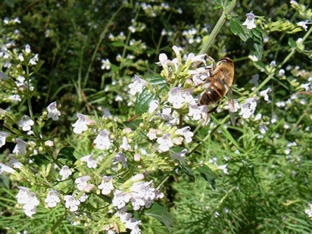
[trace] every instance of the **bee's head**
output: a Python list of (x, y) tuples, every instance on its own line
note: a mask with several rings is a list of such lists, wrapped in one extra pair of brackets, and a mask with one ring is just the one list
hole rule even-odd
[(222, 58), (222, 59), (218, 61), (217, 65), (224, 64), (228, 64), (232, 66), (234, 66), (234, 62), (232, 61), (233, 60), (227, 57), (226, 57)]

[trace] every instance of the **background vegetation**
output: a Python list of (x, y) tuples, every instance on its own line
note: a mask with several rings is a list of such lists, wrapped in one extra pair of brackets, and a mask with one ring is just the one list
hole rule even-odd
[[(217, 112), (212, 114), (207, 127), (196, 121), (186, 122), (195, 134), (184, 162), (153, 161), (160, 168), (151, 170), (151, 176), (165, 196), (151, 209), (142, 210), (136, 215), (141, 221), (142, 233), (311, 233), (312, 227), (311, 217), (305, 212), (312, 201), (312, 153), (312, 110), (311, 93), (312, 83), (311, 22), (312, 18), (311, 1), (269, 1), (242, 1), (237, 2), (207, 53), (217, 61), (226, 56), (235, 60), (235, 74), (234, 97), (241, 105), (249, 98), (254, 97), (258, 100), (256, 110), (250, 118), (244, 118), (237, 112), (237, 125), (231, 127), (227, 107), (228, 98), (223, 99)], [(0, 131), (9, 131), (11, 135), (1, 150), (0, 161), (6, 164), (15, 145), (15, 138), (27, 135), (18, 130), (17, 122), (29, 110), (29, 101), (38, 128), (33, 131), (44, 134), (43, 140), (53, 140), (56, 153), (63, 147), (73, 147), (78, 152), (87, 153), (88, 135), (83, 140), (72, 133), (72, 125), (76, 120), (76, 112), (98, 118), (106, 108), (123, 123), (137, 114), (148, 112), (146, 107), (129, 94), (129, 86), (135, 73), (154, 85), (151, 79), (161, 73), (161, 67), (157, 65), (160, 53), (166, 53), (170, 59), (175, 57), (171, 46), (176, 45), (183, 48), (184, 54), (192, 53), (198, 54), (229, 1), (165, 1), (161, 0), (147, 1), (75, 1), (38, 1), (6, 0), (0, 3), (0, 70), (16, 78), (22, 67), (17, 59), (18, 54), (29, 44), (33, 53), (39, 55), (40, 62), (32, 68), (34, 72), (29, 78), (34, 89), (31, 93), (11, 89), (2, 82), (0, 89)], [(34, 191), (40, 191), (39, 185), (4, 173), (0, 175), (0, 232), (14, 233), (21, 232), (35, 233), (44, 232), (66, 233), (105, 232), (101, 225), (90, 227), (91, 222), (101, 222), (100, 212), (97, 220), (83, 218), (73, 226), (75, 213), (68, 212), (60, 205), (54, 209), (39, 206), (32, 218), (27, 218), (16, 202), (17, 186), (31, 185)], [(50, 121), (43, 124), (45, 107), (55, 100), (62, 114), (58, 122)], [(250, 31), (242, 24), (251, 10), (256, 16), (257, 28)], [(18, 158), (25, 165), (30, 158), (40, 168), (47, 164), (30, 153), (26, 158)], [(22, 100), (17, 102), (10, 98), (12, 94), (19, 94)], [(76, 158), (67, 158), (66, 164), (74, 165)], [(10, 60), (3, 55), (10, 50)], [(40, 143), (31, 149), (40, 149)], [(86, 210), (92, 212), (91, 208), (86, 206)], [(307, 24), (298, 24), (307, 20)]]

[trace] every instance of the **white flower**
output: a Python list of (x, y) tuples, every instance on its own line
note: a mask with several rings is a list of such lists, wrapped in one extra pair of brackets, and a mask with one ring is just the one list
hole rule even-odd
[(256, 109), (257, 103), (255, 98), (248, 98), (241, 106), (241, 110), (239, 114), (243, 117), (241, 118), (247, 119), (251, 117), (252, 116)]
[(257, 121), (261, 119), (262, 118), (262, 114), (260, 113), (258, 113), (255, 117), (255, 121)]
[(153, 201), (163, 196), (159, 193), (155, 188), (151, 187), (152, 181), (148, 182), (142, 181), (140, 181), (135, 183), (130, 187), (131, 195), (131, 203), (133, 207), (134, 210), (138, 210), (142, 207), (148, 208), (152, 205)]
[(38, 55), (39, 54), (36, 54), (30, 59), (29, 63), (32, 65), (36, 65), (39, 60)]
[(255, 15), (251, 12), (249, 13), (247, 13), (246, 16), (247, 17), (244, 23), (242, 24), (244, 25), (249, 29), (251, 29), (256, 28), (255, 19)]
[(94, 160), (92, 157), (94, 153), (89, 154), (91, 155), (87, 155), (80, 158), (80, 159), (82, 162), (86, 162), (87, 163), (87, 167), (90, 168), (96, 168), (97, 166), (97, 160)]
[(307, 217), (312, 218), (312, 203), (309, 203), (309, 208), (305, 210), (305, 213), (309, 216)]
[(102, 180), (101, 184), (97, 187), (101, 190), (103, 190), (100, 192), (104, 195), (106, 195), (110, 194), (110, 192), (114, 189), (113, 182), (113, 177), (111, 176), (104, 176), (103, 175)]
[(301, 86), (300, 87), (305, 89), (305, 91), (307, 91), (311, 90), (312, 85), (311, 82), (307, 82), (309, 83), (301, 84)]
[(202, 119), (204, 119), (207, 114), (207, 106), (190, 105), (189, 107), (189, 111), (187, 115), (191, 117), (192, 119), (196, 121)]
[(50, 208), (52, 208), (56, 206), (60, 201), (59, 196), (58, 198), (58, 193), (57, 191), (52, 189), (52, 190), (49, 191), (45, 200), (46, 206)]
[(173, 145), (173, 143), (171, 139), (170, 134), (167, 134), (160, 137), (157, 139), (157, 143), (159, 144), (158, 149), (158, 151), (162, 153), (162, 152), (166, 152), (169, 151), (170, 147), (174, 146)]
[(64, 197), (65, 203), (65, 207), (70, 209), (70, 211), (74, 212), (78, 210), (78, 206), (80, 205), (80, 201), (75, 199), (75, 197), (71, 195), (65, 195)]
[(135, 93), (141, 93), (143, 89), (147, 84), (147, 82), (139, 77), (140, 76), (135, 75), (133, 79), (132, 83), (131, 83), (127, 86), (129, 87), (129, 91), (130, 95), (134, 96), (135, 95), (137, 94)]
[(233, 112), (237, 112), (240, 107), (237, 99), (233, 99), (233, 104), (234, 104), (233, 106), (231, 100), (228, 105), (229, 111), (235, 113)]
[(36, 206), (38, 206), (40, 202), (39, 201), (37, 198), (35, 193), (30, 191), (29, 188), (18, 186), (19, 190), (18, 194), (16, 195), (18, 203), (23, 205), (24, 212), (27, 216), (32, 217), (32, 215), (36, 213)]
[(131, 197), (132, 196), (128, 193), (123, 192), (119, 190), (115, 190), (114, 192), (114, 196), (112, 202), (113, 206), (117, 207), (119, 209), (123, 208), (129, 201)]
[(73, 124), (71, 125), (74, 127), (73, 132), (77, 134), (80, 134), (88, 129), (88, 128), (87, 124), (88, 125), (90, 124), (90, 120), (86, 117), (88, 116), (82, 115), (84, 114), (77, 113), (78, 120)]
[(83, 191), (90, 192), (92, 190), (93, 186), (92, 184), (88, 184), (88, 182), (91, 178), (91, 177), (87, 175), (88, 176), (77, 177), (79, 178), (75, 179), (75, 182), (79, 191)]
[(154, 140), (157, 139), (157, 135), (160, 134), (161, 134), (161, 130), (157, 129), (155, 129), (151, 128), (147, 134), (147, 135), (150, 140)]
[(270, 93), (271, 89), (269, 86), (268, 88), (264, 90), (259, 93), (260, 96), (264, 97), (264, 100), (267, 102), (269, 102), (269, 98), (268, 93), (269, 91)]
[(308, 26), (307, 25), (309, 22), (309, 20), (304, 20), (306, 21), (301, 21), (296, 24), (301, 27), (306, 31), (307, 31)]
[(15, 158), (14, 157), (9, 155), (10, 158), (9, 165), (14, 168), (21, 169), (23, 165)]
[(228, 164), (223, 164), (225, 165), (218, 166), (218, 169), (222, 170), (224, 173), (225, 174), (229, 174), (228, 170), (227, 166), (228, 168)]
[(176, 130), (176, 134), (179, 135), (183, 136), (185, 138), (185, 142), (188, 143), (192, 142), (192, 137), (194, 136), (193, 131), (192, 133), (190, 129), (192, 129), (188, 126), (187, 126), (181, 129)]
[(168, 98), (168, 102), (172, 104), (173, 106), (173, 108), (178, 109), (182, 108), (182, 107), (185, 102), (185, 100), (182, 94), (181, 88), (180, 87), (176, 87), (171, 90), (170, 90)]
[(53, 118), (51, 119), (55, 121), (58, 120), (60, 115), (61, 115), (60, 111), (57, 109), (57, 105), (56, 102), (52, 102), (47, 108), (48, 114), (48, 118)]
[(21, 127), (23, 131), (30, 131), (32, 126), (34, 125), (34, 121), (29, 117), (30, 116), (24, 115), (20, 121), (18, 123), (19, 127)]
[(94, 142), (96, 145), (95, 147), (98, 149), (102, 150), (106, 150), (110, 148), (112, 144), (110, 137), (110, 132), (106, 130), (101, 130), (103, 131), (100, 131), (98, 135), (94, 141)]
[(59, 172), (59, 174), (62, 176), (62, 180), (66, 180), (72, 173), (71, 169), (66, 165), (64, 165)]
[(15, 102), (20, 102), (21, 101), (21, 97), (19, 95), (15, 94), (10, 96), (9, 95), (9, 100), (11, 100)]
[(127, 159), (125, 155), (123, 153), (119, 152), (118, 152), (113, 159), (113, 165), (119, 164), (118, 163), (118, 162), (122, 163), (123, 167), (126, 168), (127, 166)]
[(21, 53), (19, 53), (18, 58), (22, 63), (24, 60), (23, 54)]
[(180, 152), (178, 152), (172, 155), (171, 157), (174, 159), (180, 160), (184, 160), (184, 158), (188, 151), (187, 149), (184, 149)]
[(254, 62), (257, 62), (259, 60), (257, 56), (255, 55), (249, 55), (248, 58)]
[(6, 138), (11, 134), (9, 132), (1, 131), (0, 132), (0, 148), (5, 145), (6, 142)]
[(285, 70), (284, 69), (280, 69), (278, 73), (279, 76), (284, 76), (285, 72)]
[(266, 133), (268, 129), (266, 125), (262, 124), (260, 124), (259, 129), (259, 130), (261, 134), (265, 134)]
[(122, 139), (122, 143), (120, 147), (120, 148), (126, 150), (126, 151), (130, 149), (131, 149), (131, 147), (128, 143), (128, 138), (125, 136), (124, 135)]
[(12, 174), (16, 171), (14, 169), (2, 163), (0, 163), (0, 175), (5, 172), (6, 173)]
[(16, 145), (14, 149), (13, 148), (13, 153), (15, 153), (17, 155), (26, 155), (26, 149), (27, 143), (19, 138), (17, 138), (16, 141)]
[(106, 70), (110, 70), (111, 66), (111, 64), (109, 60), (110, 59), (103, 59), (101, 60), (102, 64), (101, 69), (104, 70), (105, 69)]
[(31, 49), (29, 44), (26, 44), (25, 47), (25, 53), (27, 54), (31, 53)]
[[(81, 202), (85, 202), (87, 200), (88, 196), (86, 193), (83, 193), (79, 198), (80, 203)], [(93, 185), (92, 184), (92, 186), (93, 186)]]
[(149, 112), (151, 114), (152, 113), (158, 108), (159, 104), (158, 100), (152, 100), (149, 104), (148, 114)]

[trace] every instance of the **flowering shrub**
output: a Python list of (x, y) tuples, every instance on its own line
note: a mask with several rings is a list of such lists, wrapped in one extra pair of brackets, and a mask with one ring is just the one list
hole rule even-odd
[[(10, 232), (51, 232), (160, 233), (259, 232), (294, 232), (303, 233), (311, 231), (311, 176), (309, 172), (311, 156), (311, 92), (312, 84), (310, 39), (312, 11), (307, 5), (292, 1), (279, 5), (265, 3), (263, 9), (254, 9), (242, 2), (217, 0), (213, 4), (219, 11), (203, 12), (204, 2), (173, 3), (164, 1), (118, 1), (111, 4), (91, 1), (81, 2), (38, 2), (28, 5), (22, 1), (1, 3), (6, 9), (1, 11), (0, 88), (0, 149), (1, 207), (0, 230)], [(217, 60), (226, 56), (232, 58), (235, 64), (235, 84), (231, 87), (225, 83), (223, 89), (233, 90), (234, 97), (220, 95), (221, 102), (206, 106), (200, 101), (203, 94), (212, 85)], [(190, 24), (177, 20), (191, 12)], [(267, 8), (275, 10), (275, 15), (270, 18)], [(204, 15), (210, 24), (202, 24)], [(15, 15), (23, 15), (24, 7), (28, 13), (21, 17)], [(69, 18), (60, 18), (66, 12)]]

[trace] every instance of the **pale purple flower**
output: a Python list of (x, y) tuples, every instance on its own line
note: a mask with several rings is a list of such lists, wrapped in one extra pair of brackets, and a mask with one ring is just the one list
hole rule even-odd
[(80, 158), (80, 159), (82, 162), (86, 162), (87, 163), (87, 167), (90, 168), (96, 168), (97, 166), (97, 162), (98, 164), (97, 160), (95, 160), (91, 157), (95, 154), (93, 153), (89, 154), (91, 155), (87, 155)]
[(56, 206), (60, 201), (59, 195), (57, 191), (52, 189), (48, 192), (46, 199), (45, 198), (45, 202), (47, 207), (52, 208)]
[(0, 132), (0, 148), (5, 145), (6, 142), (6, 138), (11, 134), (9, 132), (1, 131)]
[(94, 186), (92, 184), (88, 184), (88, 182), (91, 178), (91, 177), (87, 175), (88, 176), (84, 176), (78, 177), (79, 178), (75, 179), (75, 182), (79, 191), (81, 191), (90, 192), (93, 188)]
[(6, 173), (12, 174), (16, 171), (14, 169), (2, 163), (0, 163), (0, 175), (5, 172)]
[(62, 176), (62, 180), (66, 180), (72, 173), (71, 169), (66, 165), (64, 165), (59, 172), (59, 174)]
[(103, 131), (100, 131), (95, 140), (94, 139), (94, 143), (97, 145), (95, 147), (98, 149), (103, 150), (107, 150), (112, 146), (112, 142), (110, 138), (110, 132), (106, 130), (101, 130)]
[(123, 192), (119, 190), (115, 190), (114, 192), (114, 196), (112, 202), (113, 206), (118, 208), (119, 209), (120, 209), (126, 206), (126, 205), (129, 201), (131, 197), (132, 196), (128, 193)]
[(265, 98), (263, 99), (267, 102), (271, 101), (269, 99), (268, 92), (270, 92), (272, 90), (269, 86), (268, 88), (262, 91), (260, 91), (259, 95)]
[(111, 61), (110, 63), (109, 59), (102, 59), (101, 62), (102, 63), (101, 68), (103, 70), (110, 70), (111, 66)]
[(176, 130), (176, 134), (179, 135), (183, 136), (185, 138), (185, 142), (188, 143), (192, 142), (192, 138), (194, 135), (192, 131), (189, 129), (192, 129), (188, 126), (185, 127), (181, 129)]
[(111, 176), (104, 176), (103, 175), (102, 180), (101, 184), (97, 187), (102, 191), (100, 192), (104, 195), (107, 195), (111, 193), (111, 192), (114, 188), (113, 183), (113, 177)]
[(171, 139), (170, 134), (166, 134), (161, 137), (160, 136), (157, 140), (158, 145), (159, 143), (158, 150), (160, 153), (169, 151), (169, 150), (173, 145), (173, 143)]
[(256, 28), (255, 19), (255, 15), (251, 12), (246, 14), (246, 19), (244, 23), (242, 24), (244, 25), (249, 29), (251, 29)]
[(157, 129), (150, 128), (148, 133), (147, 134), (147, 135), (150, 140), (154, 140), (157, 139), (157, 135), (161, 134), (161, 130)]
[(127, 150), (131, 149), (131, 147), (128, 142), (128, 138), (125, 136), (124, 135), (122, 139), (122, 143), (120, 147), (120, 148), (126, 151), (129, 151)]
[(147, 82), (139, 77), (140, 76), (135, 75), (132, 81), (133, 82), (128, 85), (129, 89), (129, 91), (130, 95), (134, 96), (135, 95), (138, 93), (141, 93), (143, 89), (147, 84)]
[(189, 111), (187, 115), (191, 117), (191, 119), (196, 121), (202, 119), (204, 119), (206, 117), (207, 113), (207, 106), (190, 105), (189, 107)]
[(309, 20), (304, 20), (306, 21), (301, 21), (296, 24), (301, 27), (302, 27), (306, 32), (308, 27), (307, 24), (309, 24)]
[(181, 88), (180, 87), (176, 87), (174, 88), (169, 92), (168, 101), (168, 102), (172, 104), (173, 108), (178, 109), (182, 108), (182, 107), (185, 102), (185, 100), (182, 94)]
[(255, 111), (256, 109), (257, 103), (255, 98), (248, 98), (241, 106), (241, 110), (239, 114), (243, 117), (241, 118), (247, 119), (251, 117)]
[(21, 127), (23, 131), (30, 131), (32, 126), (34, 125), (34, 121), (29, 117), (30, 116), (24, 115), (18, 123), (19, 127)]
[(188, 150), (186, 149), (184, 149), (180, 152), (175, 153), (171, 156), (174, 160), (175, 159), (183, 161), (185, 157), (186, 153), (187, 155)]
[(77, 134), (80, 134), (88, 129), (88, 125), (92, 122), (87, 118), (88, 117), (82, 114), (78, 113), (77, 114), (78, 120), (73, 124), (71, 125), (74, 127), (73, 132)]
[(65, 203), (65, 207), (70, 209), (70, 211), (74, 212), (78, 210), (78, 206), (80, 205), (80, 201), (75, 199), (76, 198), (72, 195), (65, 195), (64, 197)]
[(149, 112), (151, 114), (152, 113), (158, 108), (159, 104), (158, 100), (152, 100), (149, 104), (148, 114)]
[(56, 102), (52, 102), (47, 108), (48, 114), (48, 118), (52, 118), (52, 120), (56, 121), (58, 120), (60, 115), (61, 115), (60, 111), (57, 109), (57, 105)]
[(39, 204), (40, 203), (38, 199), (37, 198), (35, 193), (30, 191), (29, 188), (18, 186), (19, 190), (18, 194), (16, 195), (18, 203), (23, 205), (24, 212), (28, 217), (32, 217), (32, 215), (36, 213), (36, 208)]
[(17, 155), (26, 155), (26, 151), (27, 143), (19, 138), (17, 138), (16, 141), (16, 145), (14, 149), (13, 148), (13, 153), (15, 153)]
[(125, 155), (123, 153), (119, 152), (118, 152), (113, 159), (113, 165), (115, 165), (119, 163), (120, 162), (124, 168), (127, 168), (127, 159)]

